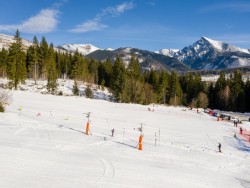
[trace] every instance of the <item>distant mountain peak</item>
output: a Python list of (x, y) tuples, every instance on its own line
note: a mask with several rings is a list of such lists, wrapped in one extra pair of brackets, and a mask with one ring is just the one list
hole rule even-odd
[(91, 44), (65, 44), (61, 46), (60, 47), (68, 51), (73, 53), (77, 51), (81, 54), (84, 55), (88, 55), (88, 54), (93, 52), (97, 50), (99, 50), (101, 49)]
[(215, 48), (216, 49), (220, 51), (223, 50), (223, 44), (226, 44), (220, 41), (217, 41), (203, 36), (202, 38), (201, 36), (201, 40), (205, 41)]
[(202, 38), (201, 36), (201, 40), (206, 41), (208, 43), (217, 50), (220, 51), (236, 52), (239, 52), (246, 53), (250, 54), (250, 53), (248, 49), (244, 49), (231, 45), (230, 45), (227, 43), (211, 39), (203, 36)]
[(203, 36), (197, 41), (193, 44), (189, 46), (182, 49), (182, 50), (175, 54), (174, 58), (175, 57), (180, 61), (186, 64), (192, 68), (192, 69), (196, 69), (200, 70), (204, 69), (208, 70), (209, 69), (222, 69), (239, 67), (246, 66), (250, 66), (250, 52), (248, 49), (244, 49), (230, 45), (226, 43), (208, 38)]
[(174, 57), (176, 53), (180, 51), (179, 49), (160, 49), (162, 50), (155, 51), (155, 53), (160, 54), (171, 57)]

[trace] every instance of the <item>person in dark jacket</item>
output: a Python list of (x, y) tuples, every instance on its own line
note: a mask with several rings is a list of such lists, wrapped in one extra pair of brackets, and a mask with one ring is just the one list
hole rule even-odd
[(221, 144), (220, 142), (218, 146), (219, 152), (221, 152)]

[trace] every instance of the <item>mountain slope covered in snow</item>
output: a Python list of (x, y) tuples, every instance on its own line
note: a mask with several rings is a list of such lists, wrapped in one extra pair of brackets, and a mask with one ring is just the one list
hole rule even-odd
[(137, 57), (142, 68), (145, 69), (162, 70), (164, 69), (169, 71), (173, 70), (179, 72), (184, 72), (189, 70), (189, 68), (183, 63), (179, 61), (175, 58), (169, 57), (164, 55), (149, 51), (135, 48), (119, 48), (117, 49), (112, 51), (106, 50), (98, 50), (94, 52), (89, 54), (87, 57), (97, 59), (101, 61), (105, 61), (108, 57), (113, 63), (118, 55), (122, 60), (126, 67), (129, 63), (132, 56), (133, 54)]
[(69, 52), (73, 53), (77, 51), (81, 54), (85, 56), (85, 55), (89, 55), (88, 54), (93, 52), (97, 50), (99, 50), (101, 49), (91, 44), (65, 44), (61, 46), (58, 46), (58, 48), (66, 50)]
[[(14, 37), (14, 36), (7, 35), (3, 34), (0, 34), (0, 51), (3, 48), (8, 49), (10, 49), (8, 48), (12, 45), (11, 44), (15, 42)], [(32, 45), (33, 45), (33, 42), (22, 38), (23, 49), (26, 50)], [(67, 52), (65, 49), (54, 47), (54, 50), (58, 52), (64, 53)]]
[(186, 47), (179, 51), (169, 51), (165, 49), (164, 51), (158, 51), (161, 53), (176, 58), (187, 65), (192, 69), (199, 70), (207, 70), (226, 69), (240, 67), (250, 66), (250, 50), (246, 49), (239, 48), (220, 41), (213, 40), (205, 37), (201, 37), (201, 39), (196, 42), (192, 45)]
[[(9, 49), (10, 45), (15, 42), (14, 37), (14, 36), (7, 35), (3, 34), (0, 34), (0, 51), (2, 48)], [(27, 48), (33, 44), (31, 41), (24, 39), (22, 39), (24, 49), (29, 49)]]

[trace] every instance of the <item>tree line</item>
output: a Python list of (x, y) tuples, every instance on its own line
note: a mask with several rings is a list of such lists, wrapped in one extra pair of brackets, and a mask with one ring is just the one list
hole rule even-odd
[[(113, 63), (108, 59), (102, 62), (84, 57), (77, 51), (73, 54), (65, 52), (60, 52), (54, 49), (53, 44), (48, 45), (45, 37), (42, 37), (40, 43), (35, 36), (32, 43), (34, 44), (24, 51), (19, 31), (17, 30), (15, 37), (15, 42), (11, 44), (10, 48), (7, 50), (3, 48), (0, 52), (0, 77), (7, 77), (11, 81), (10, 86), (16, 89), (18, 84), (25, 81), (28, 78), (34, 79), (35, 83), (39, 79), (47, 80), (47, 88), (50, 93), (55, 93), (57, 86), (57, 78), (67, 78), (75, 80), (75, 84), (73, 88), (73, 93), (77, 94), (79, 91), (77, 87), (77, 82), (86, 82), (92, 84), (97, 84), (103, 87), (109, 88), (113, 95), (115, 101), (120, 102), (146, 104), (155, 103), (173, 105), (183, 105), (191, 107), (200, 107), (204, 108), (209, 107), (224, 110), (238, 111), (242, 112), (246, 111), (250, 111), (250, 81), (243, 82), (241, 72), (236, 70), (228, 79), (223, 72), (216, 83), (209, 84), (201, 80), (200, 74), (191, 74), (179, 75), (175, 72), (148, 70), (141, 70), (138, 58), (132, 54), (130, 62), (127, 67), (118, 56)], [(90, 86), (88, 88), (89, 95), (91, 96)]]

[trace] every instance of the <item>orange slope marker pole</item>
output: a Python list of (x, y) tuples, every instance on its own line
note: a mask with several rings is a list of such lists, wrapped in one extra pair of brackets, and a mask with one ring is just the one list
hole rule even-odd
[(140, 135), (139, 140), (139, 146), (138, 150), (142, 150), (142, 141), (143, 137), (144, 136)]
[(86, 135), (89, 135), (89, 122), (87, 122), (86, 127)]

